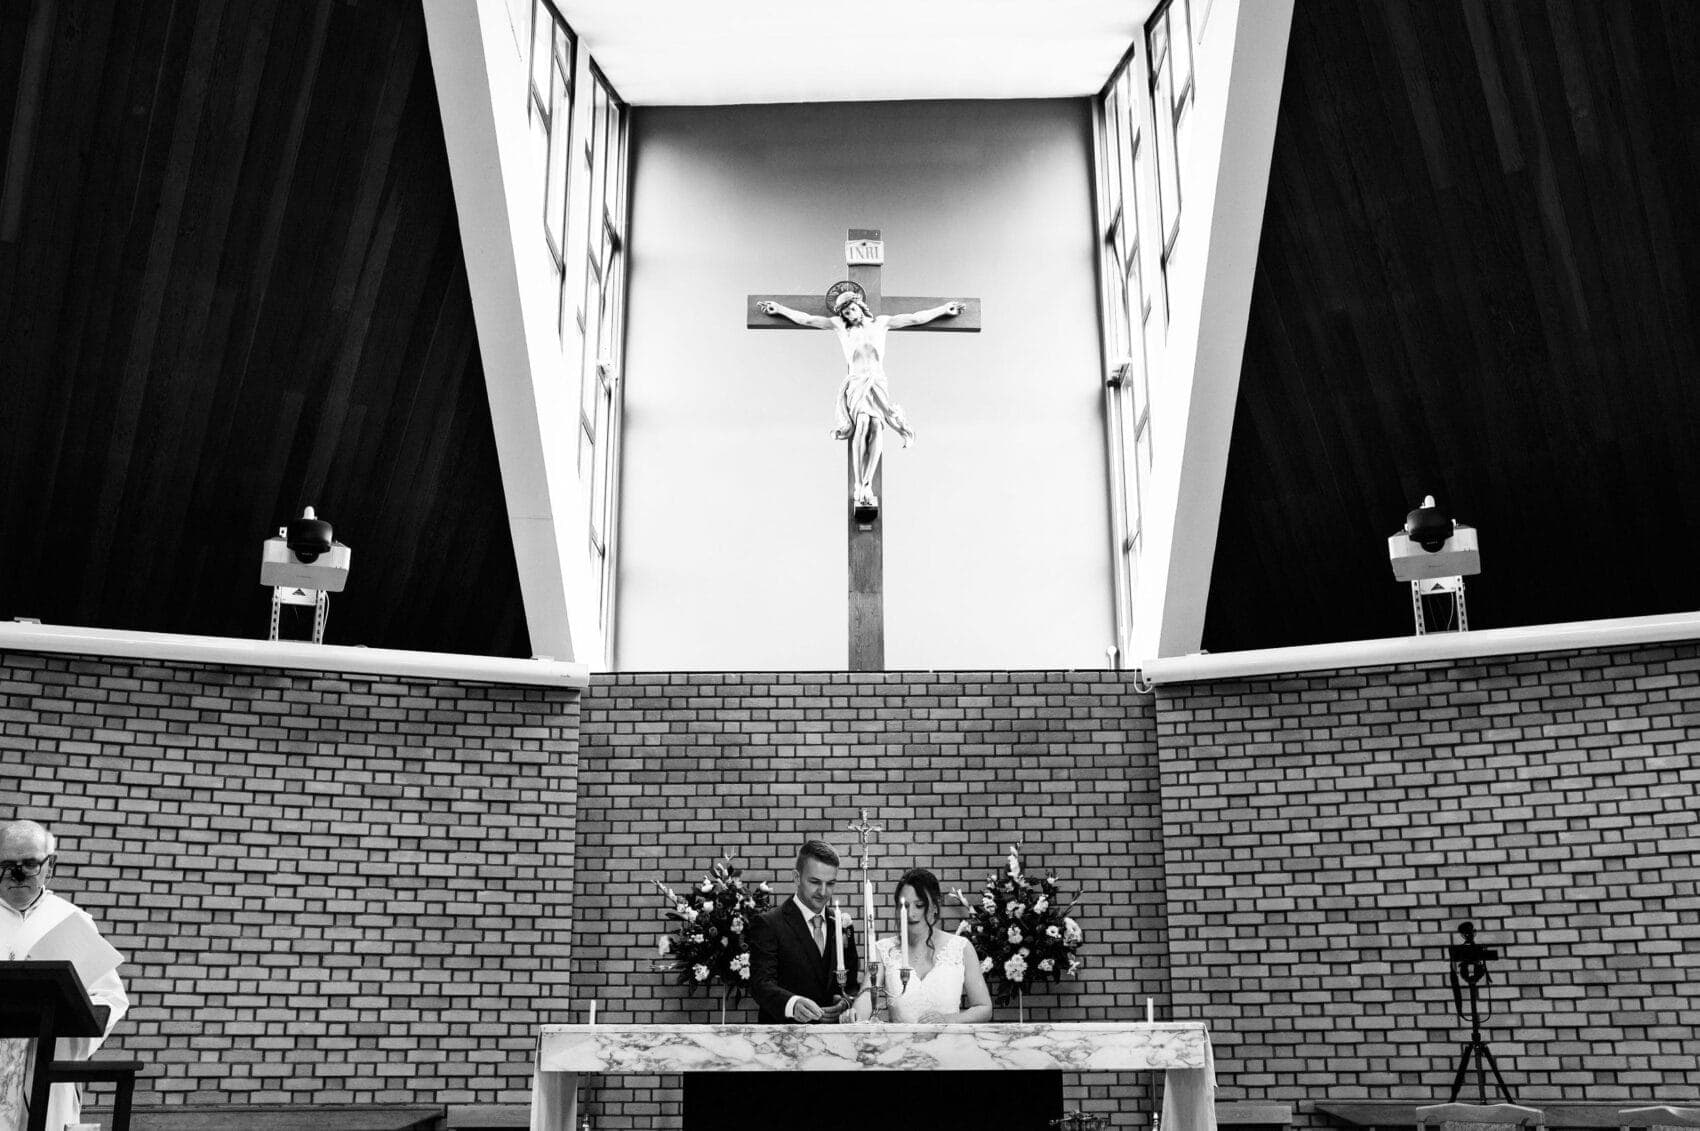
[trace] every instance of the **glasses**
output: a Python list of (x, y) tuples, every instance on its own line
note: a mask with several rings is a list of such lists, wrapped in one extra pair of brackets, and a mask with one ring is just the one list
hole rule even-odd
[(32, 878), (40, 874), (48, 860), (24, 859), (22, 860), (0, 860), (0, 875), (9, 875), (14, 882), (20, 882), (27, 878)]

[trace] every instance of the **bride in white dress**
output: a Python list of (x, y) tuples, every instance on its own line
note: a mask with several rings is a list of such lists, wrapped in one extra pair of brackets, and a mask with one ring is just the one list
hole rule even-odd
[[(975, 950), (966, 938), (941, 930), (942, 902), (941, 888), (935, 876), (923, 867), (906, 871), (898, 883), (898, 900), (907, 901), (909, 962), (912, 972), (908, 987), (904, 989), (899, 972), (902, 951), (896, 936), (877, 939), (872, 950), (884, 978), (891, 1022), (907, 1023), (984, 1022), (992, 1016), (991, 1001)], [(864, 992), (854, 1001), (853, 1020), (866, 1020), (872, 1012), (871, 994)]]

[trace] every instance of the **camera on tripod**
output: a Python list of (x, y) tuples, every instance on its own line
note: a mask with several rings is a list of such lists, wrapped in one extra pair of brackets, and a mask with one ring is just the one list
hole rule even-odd
[(1480, 1032), (1485, 1015), (1482, 1009), (1481, 987), (1489, 981), (1488, 963), (1501, 957), (1499, 948), (1482, 945), (1475, 940), (1476, 928), (1472, 922), (1464, 921), (1455, 930), (1461, 942), (1447, 946), (1448, 976), (1455, 1009), (1459, 1019), (1470, 1026), (1470, 1038), (1463, 1046), (1461, 1058), (1453, 1080), (1448, 1102), (1456, 1102), (1471, 1064), (1475, 1064), (1478, 1086), (1484, 1103), (1488, 1102), (1486, 1070), (1490, 1070), (1506, 1102), (1517, 1103), (1515, 1096), (1506, 1084), (1495, 1060)]
[(1487, 963), (1500, 957), (1499, 949), (1480, 944), (1475, 941), (1475, 927), (1470, 921), (1464, 921), (1459, 924), (1457, 932), (1464, 942), (1449, 946), (1450, 963), (1457, 978), (1472, 986), (1476, 985), (1487, 977)]

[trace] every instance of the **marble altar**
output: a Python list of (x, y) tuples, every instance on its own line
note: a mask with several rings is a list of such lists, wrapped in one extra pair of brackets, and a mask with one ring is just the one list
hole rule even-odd
[(1058, 1070), (1068, 1072), (1165, 1070), (1164, 1131), (1215, 1131), (1213, 1061), (1207, 1030), (1201, 1022), (1127, 1023), (1090, 1022), (1049, 1024), (882, 1024), (791, 1026), (745, 1025), (565, 1025), (545, 1027), (540, 1034), (532, 1107), (532, 1131), (573, 1131), (579, 1074), (648, 1074), (739, 1071), (827, 1071)]

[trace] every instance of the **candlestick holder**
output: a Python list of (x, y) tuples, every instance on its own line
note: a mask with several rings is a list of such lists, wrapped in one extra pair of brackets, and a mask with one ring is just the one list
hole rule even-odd
[(1101, 1131), (1107, 1121), (1103, 1116), (1078, 1110), (1072, 1110), (1057, 1118), (1049, 1121), (1049, 1126), (1064, 1131)]
[(904, 991), (906, 991), (911, 979), (913, 973), (912, 968), (905, 966), (900, 966), (898, 970), (901, 985)]
[(884, 964), (871, 954), (862, 969), (862, 983), (858, 993), (867, 992), (870, 997), (870, 1012), (868, 1020), (874, 1022), (882, 1022), (890, 1020), (885, 1011), (889, 1008), (888, 996), (884, 987)]

